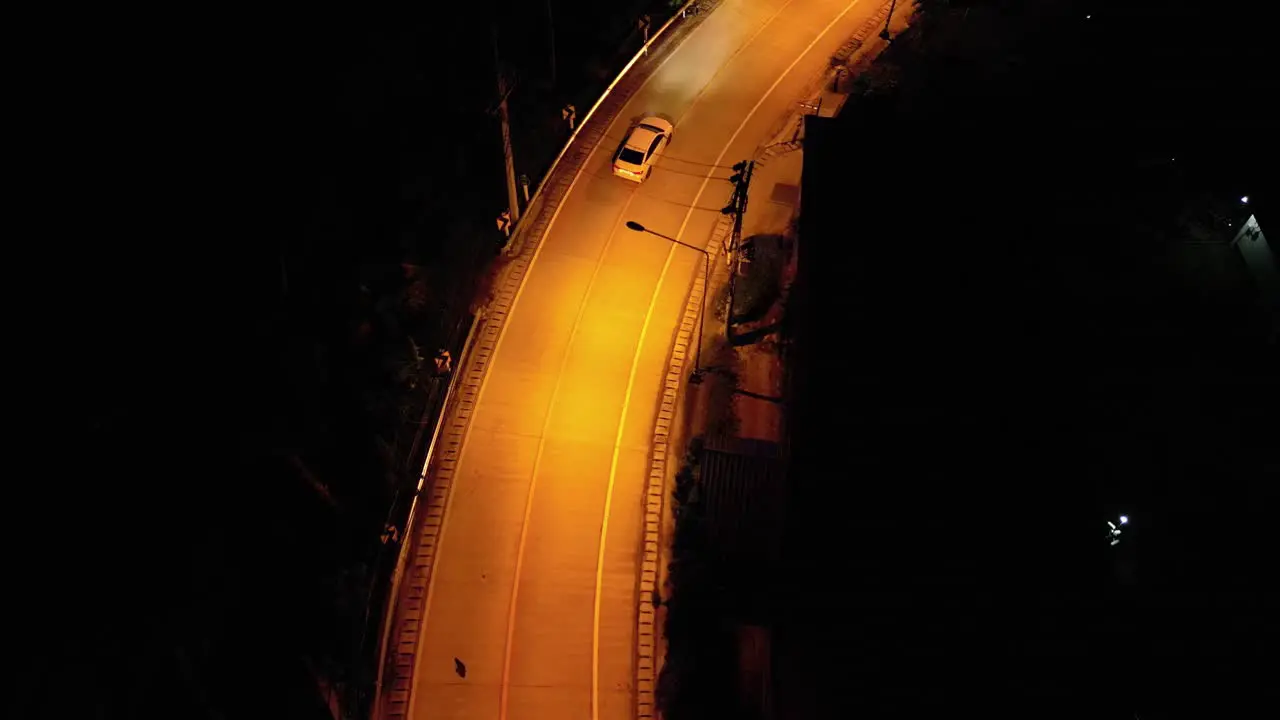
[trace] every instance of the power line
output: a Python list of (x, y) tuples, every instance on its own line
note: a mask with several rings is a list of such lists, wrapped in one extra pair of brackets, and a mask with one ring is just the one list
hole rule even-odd
[[(697, 161), (666, 155), (661, 156), (660, 161), (670, 160), (683, 163), (718, 169), (728, 170), (732, 170), (731, 166), (720, 165), (716, 164)], [(615, 141), (621, 143), (625, 138), (606, 135), (598, 142), (601, 144), (609, 144)]]
[(680, 201), (670, 200), (652, 195), (645, 194), (645, 197), (669, 204), (679, 207), (700, 211), (718, 213), (722, 212), (720, 208), (697, 206), (679, 202)]
[[(720, 176), (712, 175), (706, 172), (697, 173), (673, 169), (659, 164), (655, 164), (655, 168), (663, 169), (666, 172), (692, 177), (703, 178), (709, 178), (715, 180), (728, 180), (728, 176)], [(718, 168), (721, 166), (712, 166)], [(723, 168), (727, 170), (732, 168)]]
[(665, 155), (664, 154), (660, 160), (671, 160), (684, 163), (725, 170), (733, 170), (732, 166), (721, 165), (696, 161)]
[[(675, 200), (660, 197), (656, 195), (644, 192), (640, 192), (644, 197), (668, 204), (678, 207), (700, 211), (720, 213), (723, 212), (721, 208), (693, 205)], [(593, 177), (597, 179), (606, 180), (613, 177), (611, 173), (607, 175), (603, 175), (596, 173), (588, 173)], [(635, 189), (639, 192), (640, 188)]]

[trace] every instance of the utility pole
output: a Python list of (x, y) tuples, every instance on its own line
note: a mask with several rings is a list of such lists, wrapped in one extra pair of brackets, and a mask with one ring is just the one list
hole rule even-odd
[(880, 39), (890, 40), (891, 36), (889, 32), (889, 24), (896, 6), (896, 0), (891, 0), (890, 10), (887, 16), (886, 16), (884, 29), (879, 34)]
[(520, 217), (520, 206), (518, 198), (507, 101), (510, 90), (508, 90), (505, 75), (500, 58), (498, 44), (498, 35), (496, 26), (492, 26), (492, 32), (499, 99), (497, 107), (497, 111), (501, 125), (509, 206), (513, 225)]
[(728, 251), (731, 268), (729, 275), (729, 301), (726, 313), (726, 338), (732, 340), (733, 336), (734, 298), (736, 279), (740, 272), (742, 260), (740, 249), (743, 217), (746, 213), (749, 186), (754, 169), (754, 161), (742, 161), (732, 166), (734, 173), (729, 179), (735, 188), (729, 205), (721, 210), (722, 214), (729, 214), (733, 216), (733, 224)]

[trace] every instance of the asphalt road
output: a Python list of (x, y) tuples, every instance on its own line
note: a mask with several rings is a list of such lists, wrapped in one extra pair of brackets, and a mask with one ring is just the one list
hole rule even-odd
[[(836, 49), (879, 7), (875, 0), (726, 0), (668, 59), (630, 101), (580, 174), (543, 241), (493, 357), (462, 449), (433, 576), (414, 680), (412, 718), (632, 718), (642, 501), (649, 449), (669, 349), (700, 254), (624, 227), (628, 219), (702, 247), (731, 191), (725, 167), (751, 156)], [(610, 155), (632, 118), (661, 113), (676, 123), (673, 141), (651, 178), (641, 187), (610, 175)], [(466, 663), (465, 679), (455, 672), (454, 657)]]

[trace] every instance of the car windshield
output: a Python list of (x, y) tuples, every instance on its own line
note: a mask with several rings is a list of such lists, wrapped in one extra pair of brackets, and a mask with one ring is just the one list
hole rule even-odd
[(619, 156), (622, 161), (630, 164), (637, 165), (642, 164), (644, 159), (644, 154), (641, 152), (631, 148), (624, 148), (621, 152)]

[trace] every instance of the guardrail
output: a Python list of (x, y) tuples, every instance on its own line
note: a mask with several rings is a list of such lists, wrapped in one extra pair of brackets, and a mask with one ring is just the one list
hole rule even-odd
[[(456, 399), (458, 372), (451, 372), (445, 394), (440, 406), (440, 412), (436, 415), (433, 430), (415, 492), (411, 501), (389, 590), (387, 597), (388, 606), (385, 610), (376, 653), (377, 668), (371, 717), (376, 717), (380, 707), (384, 675), (386, 668), (386, 648), (391, 632), (395, 615), (394, 608), (403, 578), (408, 556), (408, 548), (412, 545), (410, 532), (417, 514), (421, 493), (426, 481), (443, 424)], [(484, 322), (483, 312), (473, 315), (460, 350), (456, 370), (466, 367), (477, 332)]]

